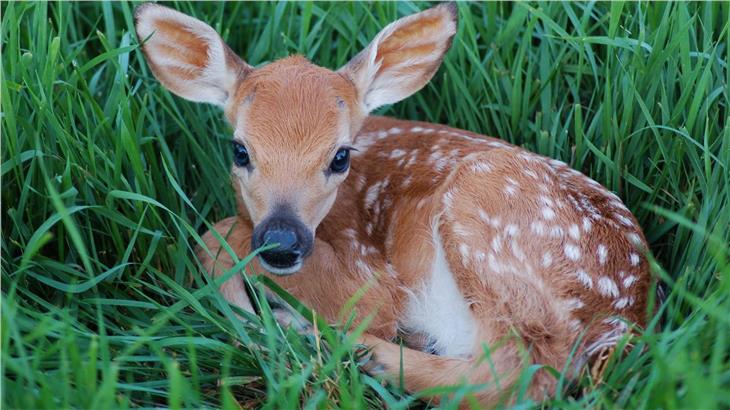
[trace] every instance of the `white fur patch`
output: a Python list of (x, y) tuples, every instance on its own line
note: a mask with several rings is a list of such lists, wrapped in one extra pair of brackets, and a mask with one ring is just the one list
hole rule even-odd
[(583, 270), (576, 271), (576, 275), (578, 279), (586, 288), (591, 289), (593, 286), (593, 282), (590, 276)]
[(634, 253), (631, 253), (629, 256), (630, 262), (632, 266), (636, 266), (640, 263), (640, 259), (638, 254)]
[(630, 275), (625, 278), (624, 278), (622, 283), (624, 288), (628, 288), (632, 286), (633, 284), (637, 279), (637, 277), (633, 275)]
[(566, 244), (564, 248), (564, 252), (565, 254), (570, 260), (575, 261), (579, 260), (581, 256), (581, 254), (580, 250), (576, 245), (572, 244)]
[(587, 233), (590, 232), (592, 228), (592, 224), (589, 218), (585, 217), (583, 217), (582, 222), (582, 226), (583, 230)]
[(606, 263), (608, 252), (606, 246), (602, 244), (600, 244), (597, 249), (598, 257), (599, 264), (603, 265)]
[(405, 151), (401, 149), (393, 149), (395, 150), (391, 151), (389, 158), (392, 159), (396, 159), (402, 157), (406, 154), (406, 151)]
[(548, 207), (544, 207), (543, 209), (542, 207), (541, 213), (544, 219), (549, 220), (551, 220), (555, 218), (555, 213), (552, 209)]
[(542, 266), (545, 267), (549, 267), (552, 263), (553, 259), (551, 253), (549, 252), (545, 252), (542, 257)]
[(435, 254), (431, 274), (424, 282), (422, 288), (411, 293), (406, 308), (400, 324), (407, 331), (426, 334), (437, 354), (441, 355), (459, 357), (468, 357), (472, 352), (476, 336), (477, 325), (466, 300), (459, 290), (446, 260), (442, 244), (438, 233), (434, 233), (434, 240)]
[(568, 231), (571, 238), (577, 241), (580, 239), (580, 232), (578, 226), (579, 225), (573, 224), (569, 227), (569, 229)]
[(598, 279), (597, 286), (599, 294), (607, 297), (611, 297), (615, 298), (619, 296), (619, 292), (617, 284), (611, 279), (604, 276)]

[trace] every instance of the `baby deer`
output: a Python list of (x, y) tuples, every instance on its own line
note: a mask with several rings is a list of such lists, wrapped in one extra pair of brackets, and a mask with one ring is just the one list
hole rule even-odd
[[(353, 309), (359, 318), (373, 317), (361, 342), (370, 348), (369, 371), (397, 380), (402, 369), (406, 390), (413, 391), (465, 382), (486, 384), (476, 395), (485, 406), (499, 402), (526, 364), (545, 364), (559, 370), (579, 368), (630, 331), (629, 323), (644, 325), (650, 277), (643, 235), (634, 217), (615, 194), (567, 165), (486, 136), (434, 124), (368, 116), (375, 108), (400, 101), (418, 91), (434, 76), (457, 31), (457, 8), (452, 2), (400, 19), (384, 28), (366, 48), (336, 72), (320, 67), (297, 55), (255, 69), (239, 58), (210, 26), (194, 18), (156, 4), (143, 4), (136, 9), (136, 30), (150, 68), (162, 85), (185, 99), (219, 105), (234, 129), (232, 178), (240, 213), (214, 225), (240, 258), (268, 243), (279, 246), (261, 253), (248, 269), (264, 273), (328, 320), (336, 321), (347, 301), (360, 289), (367, 289)], [(232, 258), (209, 231), (199, 257), (214, 276), (232, 267)], [(228, 302), (253, 312), (241, 277), (234, 276), (220, 287)], [(528, 393), (537, 400), (555, 392), (556, 380), (547, 371), (539, 370)]]

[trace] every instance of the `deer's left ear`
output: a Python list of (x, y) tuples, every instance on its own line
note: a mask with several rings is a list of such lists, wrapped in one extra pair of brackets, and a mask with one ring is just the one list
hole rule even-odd
[(402, 18), (390, 24), (379, 33), (370, 45), (339, 70), (353, 81), (358, 91), (361, 104), (368, 113), (381, 106), (397, 102), (420, 90), (435, 74), (450, 46), (457, 29), (457, 9), (454, 2), (442, 4), (419, 13)]
[(150, 2), (137, 7), (135, 11), (137, 37), (142, 44), (142, 50), (155, 77), (167, 88), (174, 93), (191, 101), (211, 103), (221, 106), (225, 106), (234, 92), (239, 81), (254, 69), (236, 55), (224, 42), (213, 28), (199, 20), (171, 9)]

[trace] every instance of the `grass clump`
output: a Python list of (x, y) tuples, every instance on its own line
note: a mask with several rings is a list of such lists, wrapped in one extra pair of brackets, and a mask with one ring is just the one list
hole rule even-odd
[[(279, 329), (268, 312), (241, 323), (201, 270), (192, 250), (210, 224), (236, 212), (228, 178), (230, 130), (215, 108), (187, 103), (163, 90), (143, 63), (133, 31), (133, 3), (6, 3), (1, 4), (2, 194), (2, 406), (7, 408), (216, 407), (321, 408), (410, 407), (416, 400), (359, 372), (350, 342), (335, 330), (323, 327), (317, 339)], [(584, 377), (577, 388), (560, 390), (555, 398), (541, 404), (518, 399), (519, 407), (730, 408), (730, 257), (730, 149), (728, 56), (730, 8), (729, 3), (611, 3), (497, 3), (459, 4), (461, 27), (438, 76), (418, 95), (382, 111), (386, 115), (437, 122), (499, 137), (537, 152), (566, 161), (619, 194), (637, 216), (648, 237), (667, 295), (666, 303), (651, 318), (663, 326), (632, 341), (638, 346), (628, 357), (614, 356), (600, 380)], [(428, 7), (423, 3), (174, 3), (172, 7), (210, 23), (250, 64), (257, 65), (297, 52), (324, 66), (339, 67), (368, 43), (378, 30), (397, 17)]]

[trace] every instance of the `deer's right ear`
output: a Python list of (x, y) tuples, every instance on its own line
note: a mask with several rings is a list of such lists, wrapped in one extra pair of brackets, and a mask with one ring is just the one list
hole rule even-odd
[(172, 92), (191, 101), (211, 103), (224, 107), (234, 92), (239, 81), (254, 69), (236, 55), (224, 42), (214, 29), (197, 19), (171, 9), (151, 3), (147, 3), (137, 7), (135, 11), (137, 37), (142, 44), (142, 50), (155, 77)]
[(402, 18), (386, 26), (367, 47), (338, 71), (350, 77), (359, 93), (361, 102), (366, 111), (370, 112), (380, 106), (397, 102), (418, 91), (432, 78), (450, 47), (457, 28), (458, 13), (456, 3), (443, 3), (422, 12)]

